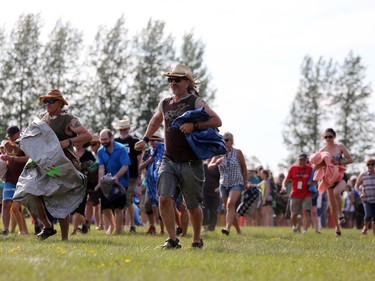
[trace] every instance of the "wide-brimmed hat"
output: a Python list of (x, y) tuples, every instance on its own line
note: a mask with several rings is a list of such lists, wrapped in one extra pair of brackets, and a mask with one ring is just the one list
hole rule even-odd
[(115, 128), (116, 130), (117, 128), (117, 130), (130, 128), (131, 125), (129, 119), (126, 119), (122, 120), (118, 120), (116, 125)]
[(4, 147), (5, 145), (8, 141), (9, 140), (2, 140), (0, 143), (0, 147)]
[(182, 77), (186, 78), (190, 81), (191, 81), (193, 85), (197, 84), (193, 77), (192, 72), (189, 67), (185, 66), (186, 65), (179, 64), (171, 71), (165, 72), (163, 75), (167, 77)]
[(6, 133), (6, 137), (10, 138), (11, 137), (15, 134), (20, 131), (19, 127), (17, 126), (11, 126), (7, 128)]
[(90, 143), (93, 143), (100, 142), (100, 140), (99, 136), (95, 135), (93, 135), (91, 140)]
[(152, 140), (162, 142), (164, 141), (164, 138), (157, 132), (153, 134), (151, 138), (150, 136), (150, 140)]
[(53, 89), (49, 91), (47, 95), (43, 96), (42, 95), (39, 99), (40, 103), (43, 103), (45, 99), (51, 99), (60, 100), (62, 101), (64, 105), (68, 105), (68, 103), (64, 98), (61, 93), (58, 89)]

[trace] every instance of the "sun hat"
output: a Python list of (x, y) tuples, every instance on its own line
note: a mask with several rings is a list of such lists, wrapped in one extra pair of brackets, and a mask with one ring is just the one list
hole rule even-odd
[(190, 81), (191, 81), (193, 85), (197, 84), (193, 77), (192, 72), (189, 67), (186, 66), (181, 64), (179, 64), (171, 71), (165, 72), (163, 75), (167, 77), (182, 77), (186, 78)]
[(0, 144), (0, 148), (4, 147), (5, 145), (8, 141), (9, 140), (2, 140)]
[(131, 125), (129, 119), (126, 119), (122, 120), (118, 120), (116, 125), (115, 128), (116, 130), (117, 128), (117, 130), (130, 128)]
[(6, 133), (6, 137), (10, 138), (11, 137), (15, 134), (20, 131), (19, 127), (17, 126), (11, 126), (7, 128)]
[(100, 142), (99, 136), (95, 135), (93, 135), (91, 140), (90, 143), (93, 143)]
[(150, 140), (152, 140), (162, 142), (164, 141), (164, 138), (157, 132), (153, 134), (151, 138), (150, 136)]
[(61, 93), (58, 89), (53, 89), (49, 91), (47, 95), (43, 96), (42, 95), (39, 99), (40, 103), (43, 103), (45, 99), (53, 99), (62, 101), (64, 105), (68, 105), (68, 103), (64, 98)]

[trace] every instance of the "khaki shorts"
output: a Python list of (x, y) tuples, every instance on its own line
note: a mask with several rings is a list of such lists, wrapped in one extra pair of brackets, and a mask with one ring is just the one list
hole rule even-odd
[(309, 197), (301, 198), (290, 198), (290, 204), (291, 214), (293, 215), (297, 215), (302, 214), (302, 210), (311, 210), (312, 204), (312, 200), (310, 196)]
[(137, 178), (130, 178), (129, 180), (129, 184), (126, 193), (126, 203), (125, 207), (128, 207), (132, 205), (133, 203), (133, 199), (135, 194)]

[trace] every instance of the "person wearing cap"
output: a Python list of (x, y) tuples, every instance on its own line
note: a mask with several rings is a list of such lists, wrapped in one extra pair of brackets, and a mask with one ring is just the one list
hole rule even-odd
[(7, 163), (8, 167), (5, 177), (5, 183), (3, 189), (2, 216), (3, 223), (4, 229), (2, 232), (3, 235), (9, 235), (9, 228), (11, 212), (11, 208), (12, 208), (15, 219), (19, 227), (19, 234), (27, 234), (28, 231), (23, 222), (23, 218), (21, 212), (21, 206), (19, 202), (13, 201), (13, 196), (16, 190), (16, 186), (19, 177), (26, 163), (29, 158), (25, 154), (14, 142), (20, 137), (20, 129), (16, 126), (9, 126), (6, 131), (6, 136), (8, 140), (4, 145), (4, 152), (6, 153), (0, 155), (1, 160)]
[(126, 148), (130, 158), (131, 164), (129, 167), (130, 178), (129, 179), (129, 185), (127, 189), (126, 195), (127, 199), (125, 208), (129, 216), (125, 216), (130, 218), (130, 232), (135, 234), (136, 230), (134, 218), (134, 213), (133, 200), (135, 196), (136, 191), (136, 187), (141, 185), (141, 179), (138, 167), (142, 159), (142, 152), (134, 149), (135, 144), (140, 140), (130, 134), (131, 127), (130, 120), (127, 118), (117, 122), (115, 129), (119, 131), (120, 136), (114, 139), (114, 140), (124, 145)]
[[(40, 103), (44, 105), (46, 109), (46, 112), (42, 114), (41, 120), (47, 123), (55, 133), (66, 156), (79, 171), (80, 168), (80, 162), (74, 151), (74, 144), (83, 144), (92, 140), (92, 136), (90, 133), (80, 122), (77, 117), (67, 112), (64, 108), (68, 103), (58, 89), (52, 89), (47, 94), (39, 98)], [(41, 197), (35, 196), (35, 200), (38, 207), (38, 214), (44, 227), (42, 231), (38, 234), (38, 238), (42, 241), (52, 235), (56, 234), (56, 230), (53, 229), (53, 225), (45, 207)], [(65, 218), (59, 218), (59, 222), (61, 230), (61, 234), (62, 240), (68, 240), (69, 230), (69, 215)]]
[(309, 181), (312, 171), (312, 167), (307, 164), (308, 157), (306, 153), (301, 153), (298, 158), (298, 163), (294, 164), (289, 168), (288, 173), (282, 184), (282, 191), (286, 191), (286, 187), (289, 182), (292, 182), (292, 187), (290, 195), (290, 204), (291, 216), (292, 228), (293, 232), (300, 232), (300, 225), (298, 225), (298, 216), (302, 214), (303, 220), (304, 233), (306, 233), (308, 227), (309, 221), (309, 213), (311, 209), (312, 205), (312, 201), (311, 194), (308, 190), (308, 187), (313, 183)]
[[(195, 130), (200, 130), (220, 127), (222, 124), (220, 117), (214, 112), (204, 100), (198, 96), (195, 89), (196, 84), (191, 71), (186, 65), (179, 64), (172, 70), (164, 73), (169, 84), (172, 95), (160, 101), (158, 108), (149, 123), (143, 138), (135, 146), (135, 150), (142, 150), (149, 141), (152, 136), (159, 128), (164, 120), (165, 152), (159, 171), (158, 189), (159, 197), (159, 207), (162, 219), (168, 233), (168, 238), (162, 246), (163, 249), (177, 249), (181, 247), (176, 235), (173, 199), (177, 186), (179, 186), (183, 195), (184, 200), (188, 209), (193, 230), (192, 247), (197, 248), (203, 248), (203, 241), (201, 240), (202, 212), (200, 205), (202, 202), (202, 193), (204, 178), (203, 161), (199, 160), (187, 141), (185, 135), (191, 133)], [(210, 117), (210, 120), (194, 123), (186, 123), (177, 128), (172, 128), (172, 122), (177, 118), (187, 111), (196, 109), (203, 107)]]

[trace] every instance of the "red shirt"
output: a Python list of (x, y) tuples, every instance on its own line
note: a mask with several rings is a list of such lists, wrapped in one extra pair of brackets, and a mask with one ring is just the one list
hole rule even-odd
[(292, 188), (290, 196), (290, 198), (303, 198), (310, 197), (312, 193), (308, 192), (308, 188), (307, 184), (309, 180), (312, 170), (311, 166), (307, 165), (303, 168), (302, 168), (298, 166), (300, 165), (296, 164), (292, 166), (291, 166), (288, 172), (287, 179), (293, 180), (292, 181)]

